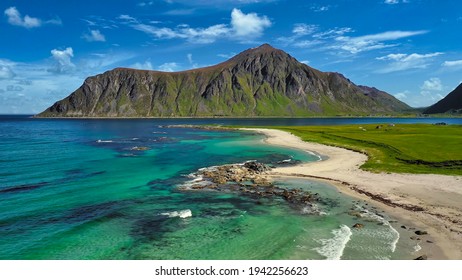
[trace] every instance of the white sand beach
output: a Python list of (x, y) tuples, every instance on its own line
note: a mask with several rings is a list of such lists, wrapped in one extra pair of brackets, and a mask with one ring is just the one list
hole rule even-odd
[(323, 160), (287, 167), (276, 168), (271, 172), (271, 176), (283, 176), (310, 177), (316, 180), (323, 180), (328, 181), (337, 186), (340, 191), (355, 197), (366, 200), (382, 209), (402, 222), (406, 222), (413, 225), (419, 229), (427, 231), (428, 235), (422, 237), (430, 241), (425, 244), (429, 249), (427, 253), (429, 259), (462, 259), (462, 176), (451, 176), (427, 174), (413, 174), (373, 173), (361, 170), (360, 166), (367, 160), (367, 155), (345, 149), (315, 143), (305, 142), (290, 133), (273, 129), (249, 129), (266, 135), (267, 144), (296, 148), (315, 153), (322, 156)]

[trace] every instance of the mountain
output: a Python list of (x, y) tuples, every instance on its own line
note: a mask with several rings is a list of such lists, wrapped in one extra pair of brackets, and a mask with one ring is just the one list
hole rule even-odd
[(265, 44), (257, 48), (249, 49), (222, 63), (208, 67), (179, 72), (163, 72), (118, 68), (86, 79), (83, 85), (70, 95), (38, 115), (38, 117), (125, 117), (228, 116), (325, 116), (346, 115), (393, 114), (411, 108), (387, 93), (371, 88), (357, 86), (339, 73), (322, 72), (301, 63), (283, 51)]
[(451, 92), (445, 97), (441, 100), (428, 108), (422, 113), (426, 114), (450, 113), (456, 112), (461, 113), (462, 113), (462, 82), (458, 87)]

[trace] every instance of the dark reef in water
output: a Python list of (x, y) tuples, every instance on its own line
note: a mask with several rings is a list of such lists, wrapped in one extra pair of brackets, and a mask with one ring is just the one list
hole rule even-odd
[[(231, 164), (204, 168), (189, 176), (195, 179), (180, 187), (181, 190), (213, 190), (223, 192), (237, 193), (257, 198), (282, 199), (288, 202), (293, 206), (303, 208), (313, 206), (314, 203), (320, 201), (319, 195), (300, 189), (289, 189), (278, 187), (266, 178), (267, 172), (272, 168), (262, 163), (252, 161), (242, 164)], [(317, 213), (314, 207), (312, 213)]]

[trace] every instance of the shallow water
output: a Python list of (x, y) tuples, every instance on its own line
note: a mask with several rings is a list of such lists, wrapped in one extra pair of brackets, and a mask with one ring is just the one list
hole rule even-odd
[[(181, 191), (178, 187), (191, 179), (186, 176), (202, 167), (255, 160), (270, 164), (291, 160), (312, 161), (318, 157), (302, 151), (264, 145), (261, 135), (246, 132), (226, 131), (204, 131), (195, 129), (163, 128), (163, 120), (30, 120), (9, 118), (0, 121), (0, 259), (327, 259), (410, 259), (416, 245), (388, 219), (362, 203), (341, 194), (332, 186), (307, 180), (285, 180), (277, 183), (280, 187), (303, 188), (320, 194), (322, 201), (308, 209), (301, 209), (279, 199), (262, 199), (231, 193), (222, 193), (211, 191)], [(364, 228), (355, 230), (352, 226), (356, 223), (364, 223)], [(353, 210), (359, 217), (351, 216)], [(314, 206), (320, 210), (313, 213)]]

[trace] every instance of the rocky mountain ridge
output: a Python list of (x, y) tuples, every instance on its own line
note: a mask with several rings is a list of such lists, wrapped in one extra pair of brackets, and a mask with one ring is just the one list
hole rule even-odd
[(302, 63), (283, 51), (265, 44), (257, 48), (249, 49), (222, 63), (208, 67), (178, 72), (164, 72), (118, 68), (86, 79), (82, 86), (70, 95), (38, 115), (38, 117), (162, 117), (253, 116), (325, 116), (348, 115), (382, 115), (395, 114), (411, 107), (386, 93), (373, 88), (357, 86), (341, 74), (330, 72), (321, 72)]
[(436, 103), (428, 108), (424, 111), (424, 114), (431, 114), (454, 113), (462, 113), (462, 82), (461, 84), (441, 100)]

